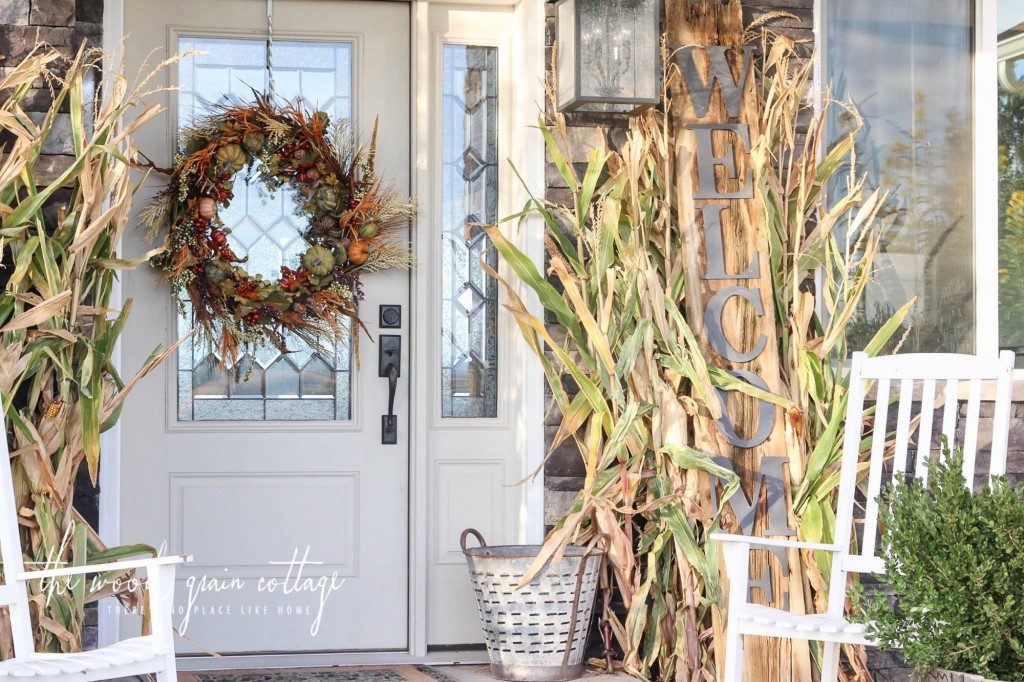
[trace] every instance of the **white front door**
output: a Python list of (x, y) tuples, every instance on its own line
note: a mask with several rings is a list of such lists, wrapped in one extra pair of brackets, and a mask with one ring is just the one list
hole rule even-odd
[[(381, 417), (388, 409), (388, 379), (378, 377), (378, 345), (362, 338), (359, 363), (344, 346), (325, 356), (295, 342), (293, 353), (283, 357), (271, 349), (258, 350), (251, 376), (223, 374), (208, 348), (189, 341), (163, 369), (142, 383), (125, 407), (122, 422), (120, 536), (123, 541), (166, 542), (168, 553), (190, 552), (196, 559), (179, 572), (174, 623), (196, 645), (219, 652), (407, 650), (409, 639), (409, 396), (410, 301), (408, 272), (366, 275), (360, 313), (376, 342), (381, 304), (401, 305), (402, 328), (382, 330), (402, 337), (402, 371), (394, 407), (399, 420), (397, 445), (381, 445)], [(308, 106), (325, 109), (333, 119), (352, 116), (356, 131), (367, 140), (378, 114), (377, 169), (405, 194), (410, 190), (410, 4), (398, 2), (288, 0), (274, 6), (273, 74), (278, 98), (302, 97)], [(199, 50), (166, 74), (167, 83), (180, 91), (157, 93), (169, 110), (137, 139), (139, 146), (159, 166), (170, 166), (177, 126), (229, 94), (244, 100), (268, 88), (266, 3), (249, 0), (125, 0), (124, 18), (128, 72), (179, 51)], [(305, 223), (282, 190), (272, 197), (239, 177), (231, 207), (222, 213), (237, 254), (248, 254), (247, 270), (274, 276), (304, 249), (299, 233)], [(191, 326), (187, 319), (177, 319), (169, 290), (148, 267), (125, 276), (124, 296), (135, 300), (122, 351), (124, 367), (139, 367), (156, 346), (168, 344)], [(140, 240), (125, 246), (130, 254), (147, 248)], [(181, 640), (179, 653), (195, 653), (199, 650)]]

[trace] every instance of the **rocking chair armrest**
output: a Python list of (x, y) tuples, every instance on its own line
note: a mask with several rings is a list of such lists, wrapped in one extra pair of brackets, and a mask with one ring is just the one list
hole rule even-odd
[(191, 555), (171, 555), (124, 561), (111, 562), (107, 563), (77, 566), (73, 566), (35, 571), (27, 571), (16, 574), (15, 579), (25, 581), (109, 571), (123, 571), (138, 568), (148, 568), (190, 562), (192, 559)]
[(802, 541), (757, 537), (719, 532), (710, 534), (710, 538), (715, 541), (753, 545), (759, 548), (777, 547), (787, 549), (817, 550), (818, 551), (837, 552), (841, 551), (838, 545), (834, 544), (804, 542)]

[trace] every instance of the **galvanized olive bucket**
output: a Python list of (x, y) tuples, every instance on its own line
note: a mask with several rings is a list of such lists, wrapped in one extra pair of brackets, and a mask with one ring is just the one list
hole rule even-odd
[[(531, 582), (519, 589), (515, 589), (542, 548), (538, 545), (512, 545), (488, 547), (480, 533), (472, 528), (462, 532), (460, 543), (467, 562), (485, 635), (492, 677), (519, 682), (552, 682), (576, 679), (583, 675), (585, 650), (598, 587), (599, 572), (604, 556), (603, 552), (568, 546), (561, 562), (546, 565)], [(481, 546), (467, 549), (466, 542), (471, 534)]]

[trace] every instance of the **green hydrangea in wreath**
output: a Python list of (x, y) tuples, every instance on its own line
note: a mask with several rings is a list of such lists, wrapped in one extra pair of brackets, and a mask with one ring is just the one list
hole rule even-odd
[[(141, 217), (152, 233), (166, 232), (165, 248), (150, 260), (168, 279), (181, 306), (190, 303), (198, 334), (218, 350), (225, 368), (234, 365), (245, 346), (257, 347), (268, 343), (287, 353), (286, 332), (290, 332), (315, 348), (323, 348), (326, 341), (356, 341), (363, 325), (358, 318), (358, 302), (362, 295), (361, 275), (388, 269), (411, 267), (411, 253), (405, 236), (416, 208), (375, 175), (376, 125), (369, 145), (359, 146), (346, 121), (332, 124), (326, 113), (288, 104), (277, 105), (257, 94), (254, 103), (221, 108), (182, 131), (182, 152), (176, 157), (167, 189), (152, 201)], [(239, 174), (247, 169), (246, 183), (255, 176), (270, 192), (287, 185), (294, 189), (308, 223), (301, 236), (310, 246), (297, 262), (282, 267), (279, 278), (266, 279), (243, 268), (247, 258), (235, 255), (228, 242), (229, 229), (221, 220), (218, 213), (230, 203)]]

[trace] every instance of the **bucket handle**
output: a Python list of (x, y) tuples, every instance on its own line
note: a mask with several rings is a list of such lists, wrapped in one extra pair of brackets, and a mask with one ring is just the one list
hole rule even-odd
[[(579, 571), (576, 577), (576, 584), (566, 645), (560, 669), (560, 679), (567, 680), (568, 665), (577, 628), (578, 610), (583, 579), (590, 559), (598, 558), (599, 562), (603, 562), (605, 553), (588, 550), (581, 558)], [(602, 570), (600, 564), (598, 570)]]
[(466, 543), (469, 535), (473, 535), (476, 539), (480, 547), (487, 547), (487, 544), (481, 534), (475, 528), (467, 528), (462, 533), (460, 539), (460, 544), (461, 548), (464, 553), (467, 551), (467, 547)]

